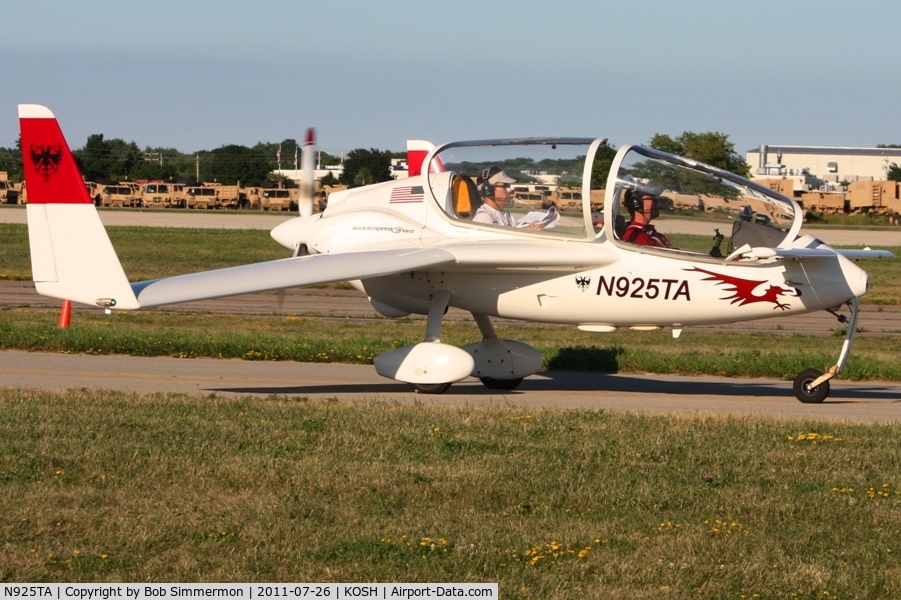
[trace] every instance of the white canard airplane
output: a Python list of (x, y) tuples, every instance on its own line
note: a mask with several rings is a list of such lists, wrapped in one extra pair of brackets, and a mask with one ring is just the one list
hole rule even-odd
[[(33, 276), (39, 294), (108, 309), (130, 310), (217, 297), (349, 280), (383, 316), (399, 317), (414, 313), (428, 315), (424, 341), (376, 356), (373, 363), (380, 376), (406, 382), (423, 393), (441, 393), (453, 383), (474, 375), (491, 389), (512, 389), (543, 366), (542, 355), (527, 343), (496, 337), (490, 317), (573, 325), (590, 332), (671, 328), (675, 337), (692, 325), (735, 322), (850, 307), (847, 334), (837, 363), (824, 373), (812, 368), (801, 372), (793, 386), (800, 402), (821, 403), (829, 392), (829, 381), (845, 366), (855, 331), (859, 297), (867, 292), (868, 275), (848, 259), (892, 257), (885, 251), (833, 249), (810, 235), (799, 236), (803, 215), (797, 203), (754, 182), (696, 161), (633, 145), (622, 146), (612, 159), (596, 157), (605, 140), (588, 138), (535, 138), (452, 143), (437, 147), (419, 140), (408, 144), (409, 178), (332, 193), (322, 214), (312, 212), (312, 136), (308, 134), (304, 155), (305, 184), (299, 215), (273, 229), (272, 238), (294, 251), (292, 258), (132, 283), (128, 282), (53, 113), (40, 105), (19, 105), (21, 140), (29, 199), (27, 213)], [(736, 215), (726, 253), (719, 250), (722, 235), (710, 252), (645, 246), (623, 241), (624, 204), (641, 195), (654, 195), (659, 202), (717, 209)], [(567, 198), (574, 211), (523, 216), (517, 226), (491, 224), (477, 214), (481, 205), (514, 179), (550, 200)], [(440, 343), (442, 318), (450, 305), (471, 312), (483, 338), (462, 348)], [(546, 217), (543, 229), (521, 226)], [(548, 196), (550, 185), (558, 186), (556, 197)]]

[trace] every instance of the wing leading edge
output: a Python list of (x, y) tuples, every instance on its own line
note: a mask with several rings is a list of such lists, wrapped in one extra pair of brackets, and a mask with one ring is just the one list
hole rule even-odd
[(455, 257), (442, 249), (415, 250), (399, 249), (338, 254), (326, 254), (284, 259), (133, 283), (131, 286), (140, 308), (302, 286), (391, 275), (455, 262)]

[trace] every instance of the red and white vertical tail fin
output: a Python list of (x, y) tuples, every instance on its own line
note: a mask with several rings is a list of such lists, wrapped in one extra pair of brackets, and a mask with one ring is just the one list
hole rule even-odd
[[(422, 171), (422, 164), (427, 156), (435, 147), (432, 143), (424, 140), (407, 140), (407, 156), (408, 176), (412, 177), (420, 175)], [(445, 169), (440, 159), (436, 159), (430, 167), (430, 172), (443, 172)]]
[(19, 113), (24, 172), (28, 191), (27, 217), (33, 276), (37, 291), (43, 295), (107, 308), (132, 309), (139, 305), (85, 186), (82, 176), (54, 115), (48, 108), (37, 105), (19, 105)]

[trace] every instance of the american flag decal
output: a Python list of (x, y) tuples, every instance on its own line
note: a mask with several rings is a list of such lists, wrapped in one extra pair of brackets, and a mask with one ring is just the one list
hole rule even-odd
[(389, 203), (403, 203), (422, 202), (424, 193), (423, 186), (418, 185), (416, 186), (405, 186), (394, 188), (391, 193)]

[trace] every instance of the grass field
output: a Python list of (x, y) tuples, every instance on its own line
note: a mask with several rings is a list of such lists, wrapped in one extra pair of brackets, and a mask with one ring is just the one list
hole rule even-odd
[[(241, 230), (111, 226), (106, 229), (130, 280), (135, 281), (288, 257), (291, 253), (275, 242), (266, 230)], [(25, 225), (0, 223), (0, 234), (4, 242), (0, 245), (0, 278), (30, 280), (31, 276), (27, 230)]]
[(865, 426), (756, 419), (640, 416), (599, 412), (356, 404), (279, 397), (230, 399), (73, 392), (65, 394), (0, 390), (0, 581), (221, 581), (409, 581), (414, 582), (499, 581), (501, 598), (893, 598), (901, 596), (901, 425)]

